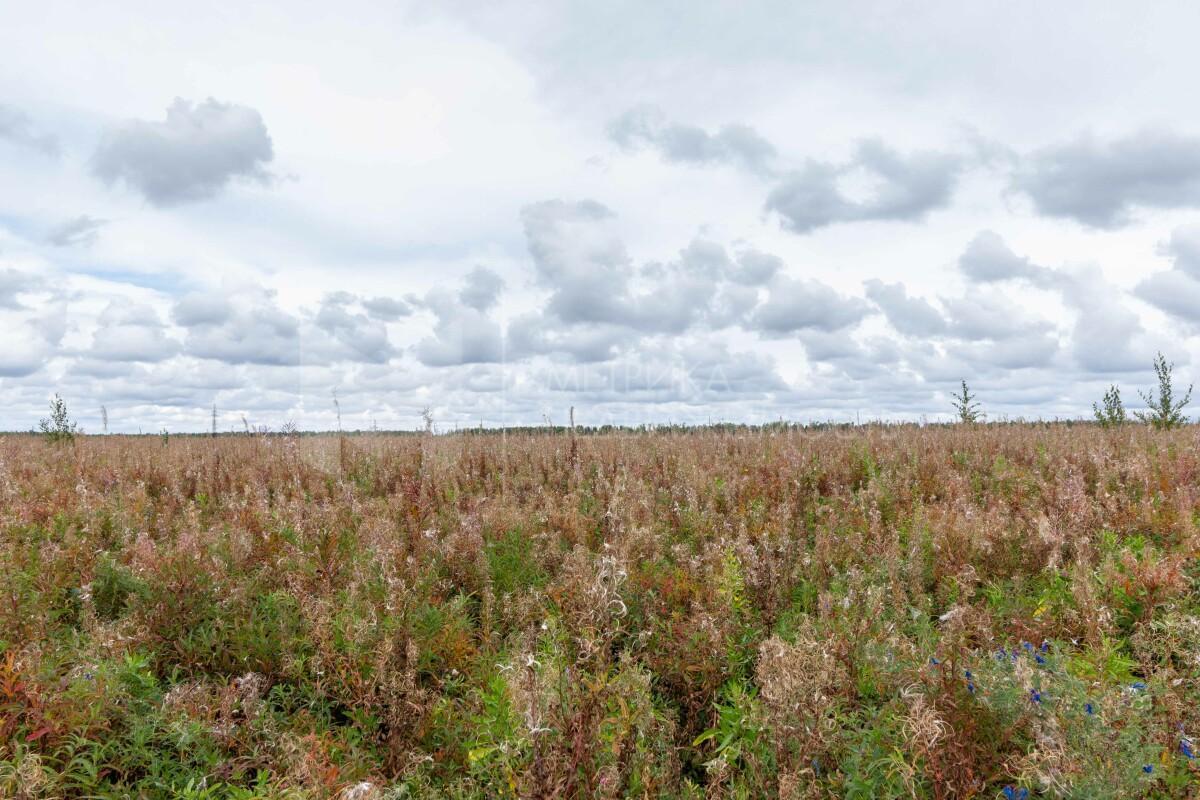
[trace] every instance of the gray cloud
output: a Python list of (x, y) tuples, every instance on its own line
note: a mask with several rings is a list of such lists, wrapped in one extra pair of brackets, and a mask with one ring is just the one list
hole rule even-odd
[(959, 270), (970, 280), (979, 283), (988, 283), (1016, 279), (1025, 279), (1037, 284), (1046, 284), (1052, 280), (1052, 272), (1031, 262), (1028, 258), (1019, 256), (1012, 251), (1001, 237), (993, 231), (986, 230), (980, 232), (972, 239), (958, 261)]
[(96, 239), (101, 228), (107, 224), (107, 220), (92, 217), (88, 215), (82, 215), (68, 220), (53, 228), (46, 236), (46, 241), (54, 246), (65, 247), (92, 244)]
[[(785, 229), (802, 235), (836, 223), (860, 221), (922, 221), (930, 212), (948, 204), (963, 164), (961, 157), (944, 153), (920, 152), (902, 155), (875, 138), (860, 142), (850, 160), (841, 165), (809, 160), (803, 168), (784, 177), (767, 196), (766, 209), (778, 214)], [(839, 184), (844, 179), (861, 173), (875, 181), (874, 195), (864, 200), (855, 200), (848, 196)]]
[[(682, 333), (708, 316), (725, 270), (733, 268), (723, 248), (703, 241), (693, 243), (673, 262), (649, 265), (636, 272), (623, 244), (608, 227), (612, 213), (592, 200), (571, 204), (553, 200), (523, 209), (526, 238), (539, 284), (551, 292), (543, 313), (557, 325), (617, 326), (639, 333)], [(635, 292), (633, 281), (639, 276), (650, 288)], [(537, 341), (550, 342), (556, 337), (541, 336)]]
[(122, 181), (155, 205), (169, 206), (212, 198), (236, 178), (264, 183), (271, 179), (264, 166), (273, 159), (273, 146), (260, 114), (249, 107), (223, 103), (210, 98), (199, 105), (178, 98), (168, 107), (164, 121), (131, 120), (107, 133), (91, 160), (94, 173), (109, 184)]
[(361, 303), (365, 311), (370, 315), (384, 322), (393, 322), (412, 313), (412, 307), (401, 299), (385, 297), (364, 298)]
[(1059, 349), (1058, 339), (1047, 329), (1040, 329), (997, 341), (981, 342), (950, 346), (950, 352), (968, 364), (975, 365), (981, 364), (1008, 369), (1024, 369), (1048, 366)]
[(477, 266), (466, 276), (463, 288), (460, 290), (459, 297), (462, 303), (481, 312), (485, 312), (495, 305), (506, 282), (494, 271), (482, 266)]
[(178, 299), (172, 308), (171, 315), (174, 322), (183, 327), (219, 324), (228, 320), (233, 313), (232, 303), (223, 293), (209, 292), (192, 292)]
[(19, 295), (39, 290), (44, 286), (43, 281), (36, 276), (10, 268), (0, 269), (0, 309), (21, 310), (26, 307), (17, 299)]
[(1135, 295), (1174, 317), (1193, 323), (1200, 323), (1200, 282), (1181, 270), (1173, 269), (1158, 272), (1141, 281), (1134, 289)]
[(1156, 348), (1150, 341), (1138, 317), (1123, 301), (1123, 293), (1106, 281), (1099, 269), (1093, 267), (1063, 279), (1061, 284), (1063, 301), (1077, 314), (1072, 332), (1071, 345), (1076, 362), (1087, 372), (1106, 373), (1145, 369), (1151, 364)]
[(96, 359), (123, 362), (158, 362), (176, 355), (180, 350), (179, 342), (167, 336), (167, 330), (155, 309), (148, 305), (121, 301), (112, 301), (99, 316), (98, 326), (93, 335), (93, 342), (89, 355)]
[(1048, 216), (1067, 218), (1095, 228), (1116, 228), (1132, 222), (1134, 210), (1140, 208), (1190, 208), (1200, 206), (1200, 138), (1159, 131), (1144, 131), (1137, 134), (1101, 143), (1091, 136), (1084, 136), (1072, 142), (1038, 150), (1026, 157), (1013, 178), (1013, 188), (1029, 196), (1038, 212)]
[(949, 334), (969, 341), (988, 340), (998, 341), (1012, 339), (1048, 330), (1053, 327), (1049, 322), (1032, 318), (1026, 311), (1004, 295), (990, 292), (972, 292), (964, 296), (955, 298), (942, 298), (942, 304), (947, 309), (950, 320)]
[(727, 271), (728, 277), (734, 282), (748, 286), (759, 286), (767, 283), (784, 267), (784, 262), (777, 256), (752, 249), (748, 249), (738, 253), (736, 265)]
[(188, 355), (233, 364), (294, 365), (301, 363), (301, 319), (277, 307), (272, 292), (244, 289), (232, 298), (224, 291), (198, 292), (186, 296), (176, 303), (171, 314), (175, 322), (188, 328), (183, 348)]
[(841, 295), (823, 283), (813, 280), (778, 277), (771, 283), (769, 296), (756, 310), (750, 320), (751, 328), (771, 336), (779, 336), (807, 329), (828, 332), (838, 331), (856, 324), (870, 312), (869, 306), (860, 299)]
[(903, 284), (899, 283), (888, 284), (876, 279), (870, 279), (864, 284), (867, 297), (881, 308), (891, 325), (899, 332), (907, 335), (923, 337), (935, 336), (946, 332), (947, 323), (942, 313), (924, 298), (916, 297), (909, 297)]
[(710, 133), (699, 127), (667, 122), (659, 110), (651, 107), (631, 109), (608, 125), (608, 134), (611, 140), (626, 150), (648, 145), (656, 150), (668, 161), (700, 165), (713, 164), (729, 164), (757, 173), (767, 175), (772, 174), (778, 153), (773, 145), (749, 126), (735, 124), (723, 126), (715, 133)]
[(504, 358), (503, 336), (500, 325), (483, 311), (462, 301), (461, 291), (458, 295), (444, 289), (435, 289), (426, 296), (424, 303), (435, 315), (436, 321), (432, 335), (419, 341), (414, 349), (417, 359), (426, 366), (436, 367), (501, 362)]
[(1162, 250), (1172, 258), (1173, 265), (1171, 269), (1155, 273), (1139, 283), (1134, 290), (1135, 295), (1170, 315), (1193, 325), (1200, 324), (1200, 225), (1192, 225), (1176, 228)]
[(49, 156), (57, 156), (59, 152), (59, 143), (53, 135), (38, 131), (28, 115), (12, 107), (0, 104), (0, 140), (8, 141), (18, 146), (40, 152)]
[(355, 302), (355, 298), (345, 293), (338, 293), (327, 297), (322, 302), (314, 319), (315, 324), (342, 346), (352, 361), (371, 363), (386, 363), (396, 352), (390, 343), (384, 323), (365, 314), (352, 311), (347, 307)]

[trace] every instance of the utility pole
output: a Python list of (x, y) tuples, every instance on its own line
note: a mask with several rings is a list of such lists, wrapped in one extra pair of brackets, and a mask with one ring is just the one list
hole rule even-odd
[(216, 438), (217, 434), (217, 408), (214, 400), (212, 407), (211, 436), (212, 438)]
[(108, 431), (108, 415), (106, 407), (103, 404), (100, 409), (102, 425), (102, 430), (105, 435)]

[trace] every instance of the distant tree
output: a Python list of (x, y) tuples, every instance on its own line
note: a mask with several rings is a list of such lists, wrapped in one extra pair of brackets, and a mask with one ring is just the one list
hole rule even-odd
[(78, 431), (76, 423), (71, 420), (64, 400), (56, 393), (50, 404), (51, 416), (40, 420), (39, 425), (40, 430), (47, 441), (55, 443), (73, 441), (75, 435)]
[(1125, 424), (1128, 420), (1127, 414), (1120, 395), (1120, 388), (1112, 384), (1109, 389), (1103, 396), (1102, 405), (1093, 404), (1094, 417), (1103, 428), (1118, 427)]
[(975, 423), (982, 417), (979, 405), (975, 400), (975, 395), (971, 394), (964, 379), (961, 383), (961, 392), (953, 397), (952, 404), (961, 423)]
[(1135, 416), (1141, 421), (1150, 425), (1156, 429), (1166, 430), (1182, 426), (1188, 419), (1182, 415), (1182, 409), (1189, 402), (1193, 386), (1189, 385), (1188, 389), (1181, 400), (1175, 401), (1172, 377), (1173, 363), (1168, 364), (1160, 351), (1156, 358), (1154, 366), (1158, 383), (1157, 397), (1153, 391), (1149, 393), (1139, 392), (1149, 409), (1145, 412), (1135, 412)]

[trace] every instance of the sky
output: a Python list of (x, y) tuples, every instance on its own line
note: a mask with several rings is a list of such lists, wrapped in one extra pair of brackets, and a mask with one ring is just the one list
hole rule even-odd
[(433, 2), (88, 3), (0, 1), (0, 429), (29, 430), (58, 392), (87, 432), (208, 431), (215, 405), (220, 430), (254, 427), (352, 428), (418, 429), (427, 410), (438, 429), (525, 424), (606, 424), (950, 419), (950, 397), (966, 379), (989, 419), (1082, 417), (1113, 383), (1133, 408), (1153, 380), (1153, 357), (1161, 350), (1185, 385), (1200, 374), (1200, 105), (1193, 103), (1200, 7), (1193, 3), (871, 2)]

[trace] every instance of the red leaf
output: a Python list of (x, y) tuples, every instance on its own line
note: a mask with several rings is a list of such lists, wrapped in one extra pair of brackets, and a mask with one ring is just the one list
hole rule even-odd
[(26, 737), (26, 741), (30, 742), (35, 741), (43, 737), (52, 731), (51, 726), (44, 726), (36, 730), (31, 733)]

